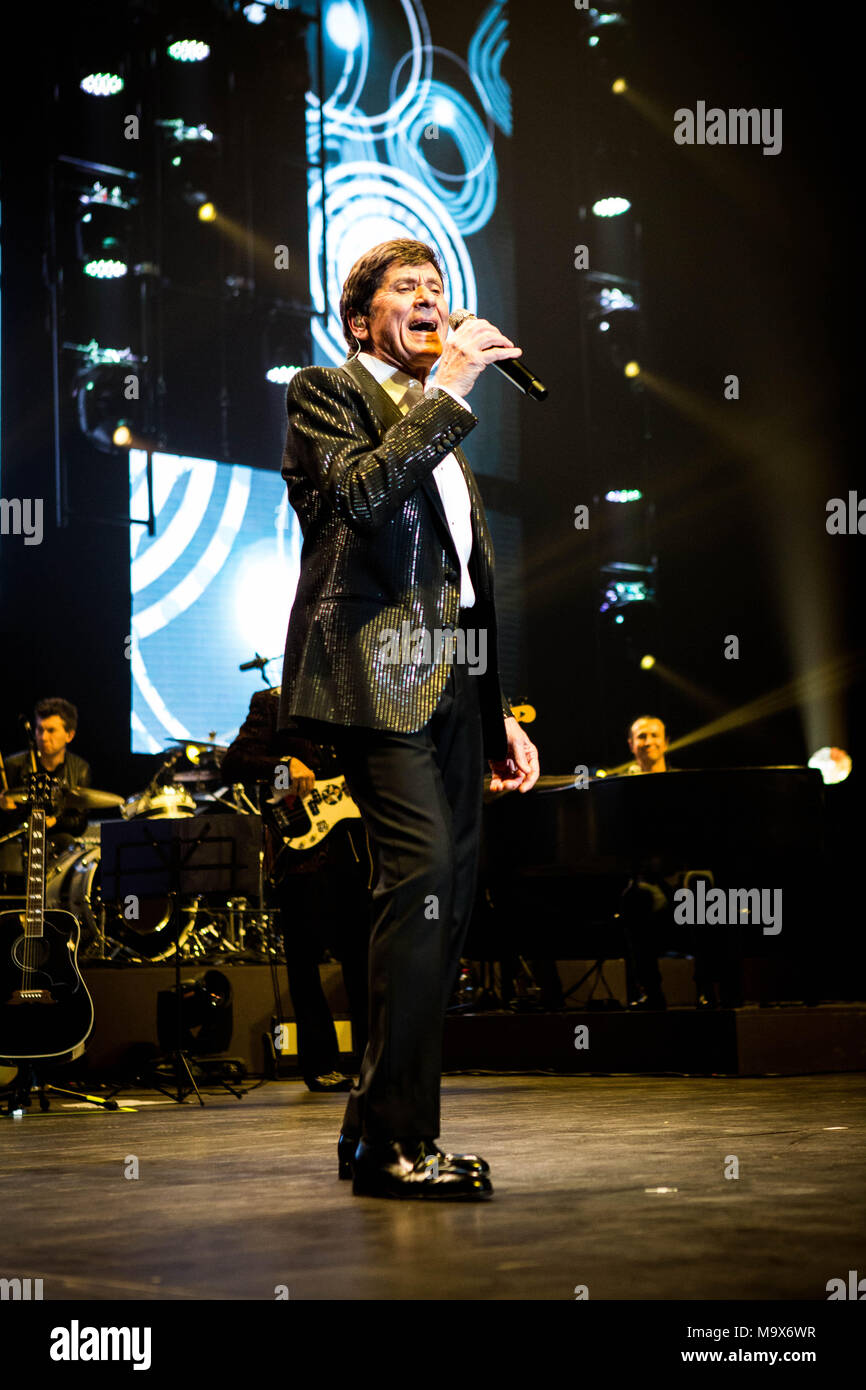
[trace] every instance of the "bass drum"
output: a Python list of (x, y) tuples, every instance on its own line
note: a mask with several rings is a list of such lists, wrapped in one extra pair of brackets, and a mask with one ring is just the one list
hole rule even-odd
[[(100, 869), (101, 855), (100, 845), (83, 847), (78, 843), (56, 860), (46, 876), (46, 907), (64, 908), (78, 918), (81, 928), (79, 955), (85, 958), (101, 955), (100, 923), (104, 918), (105, 954), (112, 959), (122, 954), (150, 962), (160, 962), (174, 956), (175, 944), (169, 921), (169, 902), (167, 897), (131, 900), (119, 904), (102, 902)], [(182, 947), (193, 929), (197, 912), (197, 904), (181, 909), (180, 943)]]
[(101, 930), (98, 891), (94, 892), (94, 880), (98, 869), (100, 852), (98, 845), (77, 841), (51, 860), (46, 868), (45, 907), (69, 911), (78, 919), (80, 927), (79, 956), (86, 959), (99, 953)]

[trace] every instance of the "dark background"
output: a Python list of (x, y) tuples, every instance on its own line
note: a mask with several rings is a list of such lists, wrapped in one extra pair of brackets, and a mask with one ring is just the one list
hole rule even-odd
[[(513, 90), (515, 133), (510, 146), (518, 340), (551, 393), (545, 405), (519, 401), (519, 480), (480, 479), (495, 512), (522, 518), (524, 643), (514, 662), (512, 698), (529, 698), (539, 711), (532, 731), (547, 772), (626, 758), (623, 724), (638, 713), (659, 713), (675, 737), (705, 723), (709, 708), (734, 709), (859, 645), (858, 581), (864, 539), (825, 533), (825, 501), (859, 485), (862, 449), (854, 421), (860, 269), (853, 209), (858, 169), (854, 83), (839, 64), (853, 39), (844, 19), (773, 1), (754, 8), (681, 1), (635, 7), (627, 74), (632, 87), (667, 120), (661, 131), (632, 108), (615, 112), (588, 64), (583, 19), (569, 3), (526, 4), (511, 5), (511, 45), (504, 68)], [(82, 711), (76, 748), (92, 761), (95, 784), (128, 793), (145, 783), (147, 762), (128, 753), (129, 670), (123, 655), (129, 612), (127, 531), (89, 519), (127, 511), (126, 468), (107, 457), (82, 477), (80, 517), (62, 532), (53, 526), (50, 388), (52, 362), (42, 270), (46, 218), (33, 171), (52, 138), (51, 65), (74, 26), (95, 21), (94, 6), (43, 7), (21, 22), (18, 57), (7, 42), (3, 134), (2, 494), (45, 497), (45, 542), (29, 549), (14, 537), (0, 539), (3, 675), (0, 691), (0, 744), (8, 753), (21, 745), (16, 718), (45, 694), (63, 693)], [(592, 170), (609, 125), (631, 148), (641, 231), (642, 359), (655, 376), (721, 408), (724, 376), (737, 372), (741, 399), (727, 404), (734, 436), (717, 433), (712, 413), (691, 417), (647, 386), (640, 404), (649, 427), (641, 462), (658, 562), (658, 611), (633, 640), (650, 639), (658, 660), (706, 694), (703, 701), (657, 674), (638, 672), (624, 635), (598, 623), (595, 578), (601, 536), (573, 529), (573, 509), (613, 484), (589, 417), (601, 404), (587, 399), (579, 270), (573, 268), (573, 247), (585, 239), (580, 211), (592, 196)], [(859, 791), (861, 675), (810, 713), (797, 706), (681, 751), (681, 766), (798, 763), (810, 756), (813, 737), (848, 748), (855, 776), (828, 792), (833, 880), (846, 874), (863, 814)], [(709, 105), (783, 107), (783, 150), (773, 159), (754, 147), (686, 149), (673, 142), (673, 111), (703, 99)], [(31, 86), (13, 80), (29, 40), (42, 55)], [(722, 657), (727, 634), (740, 636), (739, 661)], [(506, 624), (518, 597), (506, 594)]]

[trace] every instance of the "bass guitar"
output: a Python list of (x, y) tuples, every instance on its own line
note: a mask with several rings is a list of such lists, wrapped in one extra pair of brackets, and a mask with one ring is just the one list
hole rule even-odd
[(298, 852), (309, 850), (319, 844), (341, 819), (360, 818), (360, 811), (348, 792), (344, 778), (340, 776), (316, 781), (311, 792), (305, 796), (265, 802), (267, 820), (285, 848)]
[(77, 964), (80, 929), (78, 918), (66, 910), (45, 910), (46, 808), (50, 806), (51, 779), (46, 773), (33, 773), (28, 780), (30, 807), (25, 910), (0, 913), (0, 1058), (15, 1060), (79, 1056), (93, 1025), (93, 1004)]

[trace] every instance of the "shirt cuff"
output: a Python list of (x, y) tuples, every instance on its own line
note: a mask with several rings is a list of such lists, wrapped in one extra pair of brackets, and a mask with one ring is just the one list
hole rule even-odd
[(466, 410), (471, 413), (471, 408), (465, 400), (450, 388), (438, 385), (434, 379), (425, 389), (425, 394), (437, 389), (443, 391), (448, 394), (460, 405)]

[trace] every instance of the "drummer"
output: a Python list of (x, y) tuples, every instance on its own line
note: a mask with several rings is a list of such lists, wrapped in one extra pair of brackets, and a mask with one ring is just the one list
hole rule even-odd
[[(77, 730), (78, 711), (72, 703), (62, 698), (54, 697), (39, 701), (34, 710), (34, 729), (37, 754), (37, 770), (47, 773), (59, 788), (86, 787), (91, 785), (91, 770), (87, 761), (68, 750)], [(87, 808), (74, 809), (63, 803), (62, 791), (56, 813), (46, 816), (46, 828), (55, 849), (81, 835), (87, 823)], [(26, 786), (26, 778), (32, 769), (31, 754), (29, 750), (9, 756), (4, 762), (9, 791), (13, 792)], [(4, 828), (9, 829), (15, 820), (21, 821), (24, 817), (21, 803), (10, 795), (0, 794), (0, 810), (9, 814), (3, 816)]]

